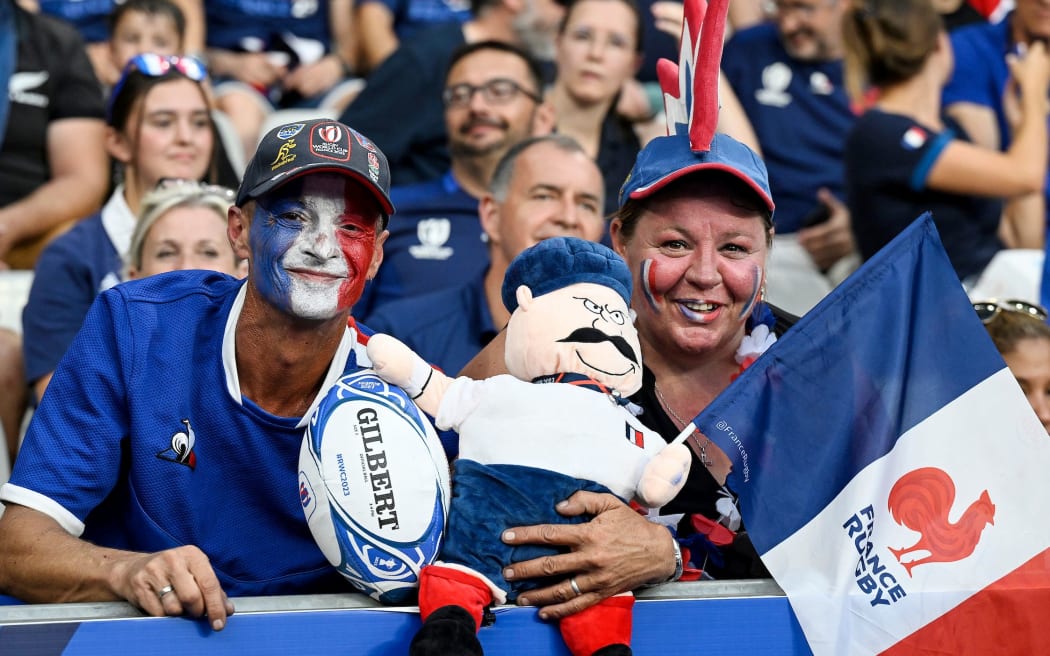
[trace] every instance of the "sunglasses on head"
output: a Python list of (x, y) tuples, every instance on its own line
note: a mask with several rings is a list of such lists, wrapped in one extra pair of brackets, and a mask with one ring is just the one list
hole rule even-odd
[(188, 193), (194, 193), (203, 196), (209, 195), (218, 197), (225, 201), (232, 203), (235, 198), (235, 191), (229, 188), (219, 185), (209, 184), (190, 179), (176, 178), (162, 178), (155, 187), (160, 190), (170, 190), (174, 189)]
[(977, 301), (972, 303), (974, 309), (983, 324), (987, 324), (995, 319), (1002, 311), (1025, 315), (1041, 321), (1046, 321), (1048, 316), (1047, 310), (1040, 306), (1026, 301), (1016, 299), (998, 300), (997, 298), (984, 301)]
[(166, 56), (149, 53), (142, 53), (129, 60), (125, 66), (118, 81), (114, 86), (110, 94), (106, 113), (107, 123), (112, 123), (112, 116), (113, 106), (123, 89), (130, 74), (134, 72), (138, 72), (150, 77), (160, 77), (174, 70), (193, 81), (200, 82), (206, 79), (207, 73), (205, 63), (195, 58), (187, 56)]

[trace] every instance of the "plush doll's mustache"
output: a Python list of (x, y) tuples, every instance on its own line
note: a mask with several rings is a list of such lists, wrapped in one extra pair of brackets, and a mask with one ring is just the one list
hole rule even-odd
[(575, 329), (570, 335), (557, 341), (562, 342), (597, 343), (608, 341), (626, 358), (637, 365), (639, 360), (628, 342), (624, 338), (617, 335), (609, 335), (595, 328), (589, 327)]

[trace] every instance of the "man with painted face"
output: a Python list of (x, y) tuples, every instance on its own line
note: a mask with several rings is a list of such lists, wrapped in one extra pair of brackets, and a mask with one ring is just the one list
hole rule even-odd
[(316, 547), (295, 495), (287, 495), (288, 480), (293, 480), (305, 423), (329, 386), (346, 372), (368, 364), (359, 330), (348, 315), (365, 282), (379, 267), (389, 214), (389, 169), (384, 155), (366, 138), (334, 120), (314, 120), (277, 127), (265, 136), (248, 168), (230, 216), (228, 233), (236, 254), (251, 263), (246, 281), (213, 272), (178, 271), (120, 285), (100, 295), (54, 377), (28, 433), (15, 471), (0, 493), (7, 510), (0, 519), (0, 592), (31, 602), (126, 600), (152, 615), (206, 615), (213, 629), (222, 629), (233, 608), (228, 596), (310, 593), (345, 589), (345, 584)]

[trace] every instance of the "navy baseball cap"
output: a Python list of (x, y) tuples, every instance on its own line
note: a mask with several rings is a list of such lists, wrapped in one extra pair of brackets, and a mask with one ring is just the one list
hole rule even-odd
[(235, 202), (239, 206), (307, 173), (328, 171), (343, 174), (362, 184), (374, 197), (387, 219), (395, 211), (389, 196), (390, 174), (387, 158), (373, 142), (344, 124), (328, 118), (322, 118), (290, 123), (273, 128), (262, 139), (245, 172)]
[(629, 199), (641, 199), (649, 196), (683, 176), (703, 170), (714, 170), (723, 171), (737, 177), (749, 186), (772, 213), (775, 207), (771, 196), (766, 166), (759, 156), (746, 145), (722, 133), (715, 133), (708, 151), (695, 151), (691, 149), (688, 133), (682, 133), (654, 138), (638, 154), (635, 164), (622, 186), (619, 195), (620, 207)]
[(544, 240), (525, 250), (512, 260), (505, 274), (501, 292), (503, 302), (509, 312), (513, 313), (518, 306), (516, 291), (520, 285), (529, 286), (534, 298), (576, 283), (593, 283), (613, 288), (629, 306), (632, 286), (632, 278), (626, 262), (616, 253), (604, 245), (574, 237), (556, 237)]

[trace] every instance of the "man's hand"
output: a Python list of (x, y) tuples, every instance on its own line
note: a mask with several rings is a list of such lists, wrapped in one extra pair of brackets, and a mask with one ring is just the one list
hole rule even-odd
[(111, 584), (116, 593), (152, 616), (172, 616), (187, 615), (195, 617), (207, 616), (214, 630), (223, 630), (228, 616), (234, 613), (234, 607), (222, 589), (206, 555), (196, 546), (184, 546), (156, 553), (142, 554), (115, 564), (111, 577)]
[[(510, 581), (562, 574), (564, 580), (548, 587), (531, 590), (518, 599), (518, 604), (541, 606), (540, 617), (546, 620), (563, 618), (591, 606), (608, 597), (634, 589), (644, 584), (665, 581), (675, 570), (672, 536), (666, 528), (647, 520), (613, 495), (581, 491), (558, 505), (557, 510), (565, 516), (592, 515), (592, 521), (571, 525), (546, 525), (512, 528), (504, 532), (503, 541), (509, 544), (540, 544), (569, 547), (570, 552), (512, 564), (503, 574)], [(573, 589), (570, 578), (575, 580), (579, 595)]]
[(343, 79), (344, 75), (342, 63), (336, 55), (330, 54), (313, 63), (301, 65), (285, 75), (283, 81), (284, 89), (297, 91), (303, 98), (309, 98), (325, 92)]
[(818, 192), (818, 201), (830, 208), (830, 218), (823, 223), (810, 227), (800, 229), (798, 233), (799, 244), (809, 253), (817, 267), (822, 271), (826, 271), (840, 259), (852, 253), (856, 249), (851, 228), (850, 212), (843, 202), (839, 201), (828, 189), (822, 188)]

